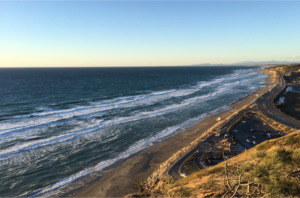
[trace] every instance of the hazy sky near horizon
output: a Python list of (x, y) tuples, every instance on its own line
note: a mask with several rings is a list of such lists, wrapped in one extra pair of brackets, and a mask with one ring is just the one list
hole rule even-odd
[(245, 61), (267, 61), (271, 60), (284, 61), (300, 61), (300, 11), (300, 2), (296, 1), (285, 2), (277, 1), (248, 1), (244, 2), (236, 1), (166, 1), (162, 2), (156, 1), (21, 1), (0, 1), (0, 67), (87, 66), (155, 66), (188, 65), (206, 63), (231, 63)]

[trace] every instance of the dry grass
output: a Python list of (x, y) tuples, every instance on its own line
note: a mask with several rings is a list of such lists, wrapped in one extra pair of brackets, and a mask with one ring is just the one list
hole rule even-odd
[(271, 127), (275, 129), (283, 132), (287, 134), (292, 132), (296, 130), (287, 126), (277, 122), (269, 118), (262, 114), (259, 114), (260, 118), (265, 122), (268, 123)]

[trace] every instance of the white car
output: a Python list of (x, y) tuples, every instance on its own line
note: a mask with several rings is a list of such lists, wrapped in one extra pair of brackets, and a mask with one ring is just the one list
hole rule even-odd
[(188, 176), (184, 173), (181, 173), (180, 176), (182, 177), (186, 177)]
[(251, 142), (248, 138), (246, 141), (250, 143)]
[(263, 122), (263, 125), (267, 125), (267, 123)]
[(252, 141), (252, 142), (255, 146), (256, 142), (256, 141)]

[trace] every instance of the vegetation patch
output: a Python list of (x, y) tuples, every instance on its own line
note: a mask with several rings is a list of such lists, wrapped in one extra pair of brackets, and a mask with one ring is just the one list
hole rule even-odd
[(207, 169), (201, 170), (201, 172), (197, 174), (198, 179), (199, 178), (203, 178), (201, 177), (205, 176), (213, 174), (216, 174), (214, 173), (222, 175), (224, 174), (224, 169), (225, 168), (221, 167), (214, 166), (214, 167)]
[(295, 146), (298, 148), (300, 147), (300, 136), (290, 136), (288, 137), (287, 137), (284, 143), (284, 145), (288, 145)]
[(172, 192), (171, 195), (173, 197), (191, 197), (189, 196), (193, 193), (193, 189), (192, 188), (184, 187), (179, 187), (181, 188), (177, 190)]
[(275, 141), (272, 141), (268, 140), (265, 142), (260, 144), (256, 147), (258, 151), (267, 150), (269, 150), (273, 145), (274, 147)]
[(200, 184), (198, 188), (205, 189), (209, 189), (215, 187), (217, 182), (214, 180), (210, 178), (209, 178), (206, 183), (202, 183), (201, 186)]
[(222, 158), (223, 156), (223, 151), (215, 151), (215, 153), (218, 157)]
[(286, 126), (287, 125), (283, 125), (269, 118), (262, 114), (259, 114), (262, 120), (267, 123), (272, 127), (277, 130), (281, 131), (287, 134), (290, 133), (294, 131), (294, 129)]
[(193, 153), (182, 165), (180, 171), (181, 173), (185, 173), (185, 174), (189, 175), (199, 170), (199, 167), (195, 164), (195, 160), (194, 162), (196, 155), (199, 153), (197, 152)]

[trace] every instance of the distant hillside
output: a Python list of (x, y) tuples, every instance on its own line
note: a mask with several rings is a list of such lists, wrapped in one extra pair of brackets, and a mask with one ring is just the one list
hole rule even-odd
[(287, 64), (299, 63), (299, 61), (297, 62), (281, 61), (277, 61), (271, 60), (273, 61), (263, 61), (259, 62), (251, 61), (240, 62), (229, 64), (209, 64), (211, 63), (197, 64), (191, 66), (228, 66), (232, 65), (237, 66), (255, 66), (270, 65)]
[(167, 177), (160, 181), (152, 192), (146, 192), (140, 189), (140, 193), (128, 195), (127, 197), (149, 196), (154, 197), (299, 197), (300, 193), (300, 129), (280, 138), (269, 140), (258, 145), (226, 161), (212, 167), (196, 172), (185, 178), (180, 179), (176, 181), (171, 177)]

